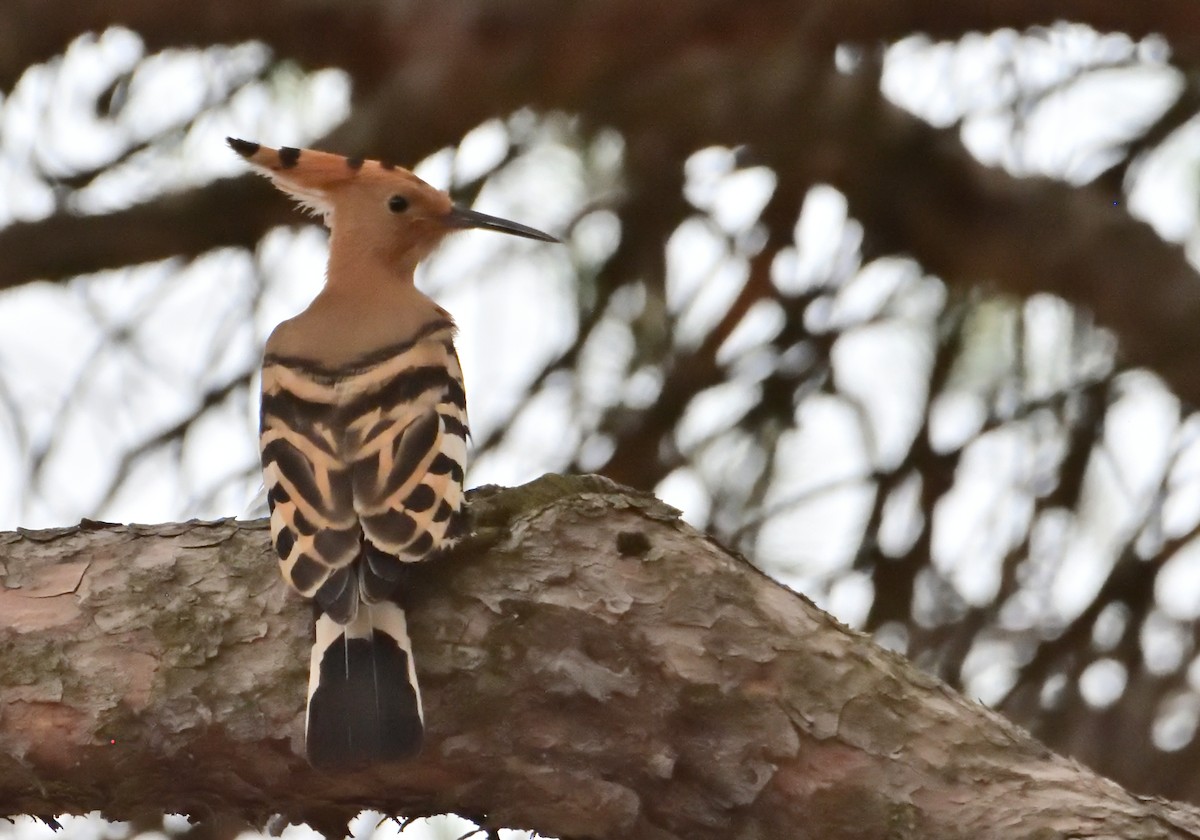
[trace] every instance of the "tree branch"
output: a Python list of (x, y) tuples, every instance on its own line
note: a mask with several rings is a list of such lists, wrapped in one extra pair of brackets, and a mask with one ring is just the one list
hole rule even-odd
[(412, 582), (410, 618), (429, 727), (427, 746), (417, 762), (335, 779), (310, 771), (299, 754), (310, 627), (307, 608), (284, 593), (262, 521), (124, 527), (85, 522), (79, 528), (0, 534), (0, 802), (5, 813), (75, 813), (98, 809), (114, 819), (178, 810), (226, 825), (263, 825), (273, 813), (336, 834), (361, 807), (408, 815), (450, 811), (563, 837), (627, 838), (842, 837), (1017, 838), (1049, 837), (1200, 838), (1200, 813), (1189, 806), (1139, 799), (1048, 750), (998, 715), (959, 697), (900, 658), (877, 648), (679, 521), (675, 510), (595, 477), (546, 477), (519, 489), (481, 489), (472, 496), (477, 536), (465, 550), (420, 570)]
[[(793, 212), (812, 183), (831, 183), (846, 193), (876, 252), (908, 253), (953, 285), (989, 283), (1020, 296), (1048, 290), (1089, 308), (1120, 337), (1125, 361), (1154, 369), (1188, 402), (1200, 405), (1200, 377), (1194, 326), (1200, 318), (1200, 280), (1179, 246), (1166, 242), (1125, 210), (1121, 195), (1103, 182), (1079, 188), (1039, 178), (1018, 179), (977, 163), (950, 130), (936, 130), (885, 101), (878, 90), (878, 66), (868, 54), (855, 75), (836, 72), (829, 51), (840, 41), (887, 39), (923, 29), (948, 38), (975, 27), (1048, 23), (1058, 15), (1140, 35), (1161, 27), (1182, 57), (1200, 54), (1200, 25), (1169, 27), (1181, 15), (1195, 13), (1190, 3), (1156, 3), (1153, 14), (1137, 5), (1078, 0), (1046, 12), (1044, 5), (1010, 0), (925, 10), (925, 4), (776, 2), (745, 7), (669, 3), (649, 17), (618, 0), (577, 8), (511, 4), (473, 12), (452, 4), (416, 4), (403, 15), (387, 17), (376, 2), (350, 4), (330, 30), (327, 4), (275, 0), (262, 6), (223, 2), (171, 12), (168, 20), (154, 3), (111, 2), (124, 11), (115, 17), (142, 31), (150, 48), (260, 36), (284, 55), (312, 65), (342, 59), (356, 80), (356, 116), (323, 145), (411, 162), (457, 139), (484, 120), (530, 105), (580, 114), (589, 124), (615, 126), (629, 140), (630, 190), (651, 192), (627, 226), (669, 231), (678, 221), (678, 196), (653, 193), (654, 173), (636, 170), (638, 160), (676, 169), (690, 152), (712, 143), (749, 144), (780, 176), (776, 202)], [(262, 184), (241, 178), (101, 216), (59, 216), (0, 229), (0, 288), (228, 246), (250, 246), (270, 227), (297, 217)], [(362, 30), (373, 33), (363, 40), (339, 40)], [(355, 44), (340, 53), (328, 43)], [(32, 20), (42, 5), (25, 10)]]
[[(390, 66), (380, 55), (399, 61), (421, 54), (443, 36), (458, 32), (458, 46), (468, 52), (473, 44), (502, 49), (533, 35), (559, 47), (543, 55), (562, 55), (599, 37), (614, 37), (630, 46), (654, 44), (661, 33), (701, 33), (714, 44), (734, 34), (750, 31), (790, 40), (794, 47), (828, 52), (841, 43), (876, 44), (923, 32), (934, 38), (955, 39), (971, 31), (1047, 26), (1061, 20), (1086, 23), (1100, 31), (1122, 31), (1135, 38), (1158, 32), (1168, 39), (1177, 57), (1184, 62), (1200, 61), (1200, 29), (1191, 0), (1164, 0), (1150, 5), (1108, 0), (1061, 0), (1053, 4), (1029, 0), (964, 0), (951, 6), (930, 0), (896, 3), (891, 0), (771, 0), (747, 6), (698, 2), (663, 4), (650, 8), (633, 0), (607, 0), (577, 7), (544, 2), (492, 4), (486, 7), (428, 1), (407, 4), (401, 13), (387, 0), (340, 2), (304, 0), (266, 0), (256, 3), (222, 0), (176, 7), (147, 0), (100, 0), (83, 6), (58, 0), (20, 0), (0, 7), (0, 90), (8, 90), (28, 65), (52, 59), (77, 35), (119, 23), (140, 33), (151, 50), (260, 39), (309, 66), (337, 65), (371, 79)], [(588, 62), (603, 52), (591, 47), (571, 60)]]
[(218, 180), (206, 186), (106, 214), (83, 216), (63, 212), (35, 222), (19, 222), (0, 229), (0, 251), (6, 255), (0, 266), (0, 290), (36, 279), (65, 279), (75, 275), (172, 258), (191, 258), (215, 247), (238, 246), (253, 249), (263, 234), (273, 226), (302, 223), (302, 217), (271, 193), (269, 185), (245, 178)]

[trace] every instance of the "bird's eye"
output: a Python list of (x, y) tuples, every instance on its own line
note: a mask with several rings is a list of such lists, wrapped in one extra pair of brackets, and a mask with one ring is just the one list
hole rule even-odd
[(397, 194), (390, 197), (388, 201), (388, 207), (391, 212), (396, 213), (402, 213), (408, 208), (409, 202), (406, 197)]

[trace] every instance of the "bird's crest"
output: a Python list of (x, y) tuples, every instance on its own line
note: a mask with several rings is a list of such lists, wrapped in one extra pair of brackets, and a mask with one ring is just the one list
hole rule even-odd
[(384, 203), (368, 207), (386, 207), (392, 213), (434, 223), (421, 236), (436, 239), (456, 229), (485, 229), (548, 242), (559, 242), (556, 237), (525, 225), (452, 204), (448, 194), (431, 186), (408, 170), (390, 163), (292, 147), (273, 148), (237, 138), (225, 138), (228, 145), (304, 207), (324, 217), (328, 224), (340, 199), (362, 206), (364, 200), (378, 198)]
[(319, 215), (327, 215), (332, 209), (332, 196), (335, 191), (352, 183), (382, 183), (403, 184), (434, 192), (434, 188), (407, 170), (390, 163), (308, 149), (283, 146), (275, 148), (240, 139), (228, 137), (226, 143), (261, 173), (271, 178), (278, 188), (291, 196), (305, 208)]

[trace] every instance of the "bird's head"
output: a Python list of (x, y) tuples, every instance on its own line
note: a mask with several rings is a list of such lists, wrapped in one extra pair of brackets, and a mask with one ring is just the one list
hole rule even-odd
[(557, 238), (527, 226), (454, 205), (448, 194), (429, 185), (409, 171), (392, 164), (312, 150), (287, 147), (272, 148), (244, 140), (227, 138), (228, 145), (261, 173), (271, 178), (275, 185), (306, 208), (323, 216), (334, 237), (334, 247), (352, 250), (362, 258), (378, 258), (399, 269), (411, 269), (449, 233), (474, 227), (550, 242), (559, 242)]

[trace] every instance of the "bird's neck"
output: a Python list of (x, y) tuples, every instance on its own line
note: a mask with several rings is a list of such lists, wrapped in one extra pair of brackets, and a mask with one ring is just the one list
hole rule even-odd
[(310, 360), (328, 366), (346, 365), (409, 339), (433, 322), (449, 320), (449, 315), (414, 286), (411, 270), (406, 273), (368, 260), (341, 262), (331, 254), (325, 287), (302, 313), (279, 326), (268, 341), (268, 353)]
[(345, 224), (334, 224), (331, 229), (327, 281), (332, 286), (367, 284), (379, 287), (407, 284), (411, 287), (417, 264), (429, 254), (436, 241), (412, 231), (403, 236), (383, 235), (373, 229), (352, 225), (348, 219)]
[(326, 276), (326, 288), (332, 291), (352, 293), (357, 290), (368, 293), (394, 294), (400, 292), (402, 287), (413, 288), (416, 261), (397, 260), (389, 259), (390, 255), (377, 251), (331, 247)]
[(365, 344), (391, 343), (392, 337), (416, 331), (431, 321), (446, 317), (445, 312), (415, 286), (412, 272), (360, 261), (349, 267), (340, 267), (331, 260), (325, 286), (309, 307), (314, 315), (339, 318), (344, 329), (361, 333)]

